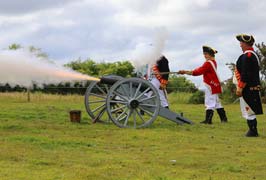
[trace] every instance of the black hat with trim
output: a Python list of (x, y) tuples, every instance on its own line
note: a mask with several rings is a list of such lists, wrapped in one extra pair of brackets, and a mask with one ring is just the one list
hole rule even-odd
[(203, 53), (207, 53), (214, 57), (217, 52), (218, 54), (218, 51), (213, 48), (212, 48), (208, 46), (204, 45), (203, 47), (202, 45), (203, 51)]
[(241, 42), (243, 42), (252, 46), (254, 44), (255, 40), (253, 36), (252, 35), (242, 34), (238, 34), (240, 35), (236, 35), (236, 39)]

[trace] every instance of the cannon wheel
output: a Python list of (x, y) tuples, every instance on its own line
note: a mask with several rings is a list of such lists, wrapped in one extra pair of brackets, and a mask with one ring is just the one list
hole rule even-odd
[[(152, 84), (148, 81), (140, 78), (128, 78), (126, 79), (120, 80), (113, 85), (110, 89), (107, 95), (106, 104), (107, 112), (110, 118), (114, 124), (122, 128), (141, 128), (149, 126), (156, 119), (159, 112), (160, 104), (159, 94)], [(116, 104), (116, 106), (112, 106), (112, 104)]]
[(110, 88), (108, 85), (97, 83), (99, 82), (92, 81), (86, 90), (85, 97), (85, 105), (87, 112), (91, 118), (93, 123), (100, 122), (110, 122), (109, 118), (108, 117), (104, 119), (106, 112), (106, 97), (108, 92)]

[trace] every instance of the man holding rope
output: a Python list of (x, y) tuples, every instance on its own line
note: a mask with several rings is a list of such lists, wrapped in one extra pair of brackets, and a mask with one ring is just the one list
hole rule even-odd
[(216, 109), (219, 115), (220, 119), (222, 123), (226, 123), (228, 121), (227, 118), (226, 113), (223, 107), (222, 106), (218, 95), (223, 92), (221, 86), (220, 81), (218, 75), (216, 71), (217, 67), (217, 64), (215, 60), (215, 55), (217, 52), (216, 50), (208, 46), (203, 46), (203, 54), (206, 60), (202, 66), (195, 69), (193, 71), (181, 70), (177, 73), (181, 74), (185, 74), (195, 76), (203, 75), (203, 80), (206, 86), (205, 95), (205, 99), (206, 113), (205, 120), (200, 123), (208, 124), (212, 124), (212, 118), (214, 113), (214, 109)]
[(167, 108), (169, 108), (169, 104), (167, 98), (167, 96), (166, 87), (168, 83), (169, 73), (170, 72), (169, 67), (169, 63), (166, 57), (162, 55), (156, 62), (157, 63), (153, 65), (152, 69), (152, 73), (153, 77), (151, 78), (151, 82), (158, 91), (160, 98), (161, 106)]

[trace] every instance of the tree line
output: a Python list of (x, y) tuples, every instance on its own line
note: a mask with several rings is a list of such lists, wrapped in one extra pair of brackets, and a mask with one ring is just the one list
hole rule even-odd
[[(95, 77), (101, 77), (105, 75), (116, 75), (127, 78), (128, 77), (136, 77), (137, 74), (134, 67), (130, 61), (126, 60), (119, 60), (115, 62), (96, 62), (90, 58), (83, 60), (81, 58), (77, 58), (79, 59), (73, 60), (69, 63), (65, 64), (64, 66), (84, 74)], [(56, 94), (84, 94), (90, 82), (76, 82), (74, 83), (69, 82), (65, 83), (61, 83), (56, 85), (54, 84), (44, 84), (42, 88), (39, 88), (37, 85), (33, 84), (33, 88), (29, 91), (33, 92), (37, 92), (36, 91), (40, 92)], [(168, 89), (169, 94), (171, 92), (196, 92), (197, 90), (194, 84), (190, 81), (183, 77), (172, 75), (170, 78)], [(8, 84), (0, 84), (0, 92), (20, 92), (27, 91), (27, 88), (18, 86), (12, 87)], [(27, 47), (29, 51), (38, 57), (49, 59), (48, 54), (44, 52), (39, 48), (32, 46)], [(7, 48), (10, 50), (15, 50), (23, 48), (20, 44), (12, 44)]]

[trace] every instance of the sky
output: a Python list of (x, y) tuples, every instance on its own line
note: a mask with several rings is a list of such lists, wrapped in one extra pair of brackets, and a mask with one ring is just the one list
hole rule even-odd
[[(202, 45), (208, 45), (219, 51), (216, 57), (218, 65), (218, 71), (221, 80), (226, 80), (231, 76), (231, 72), (225, 64), (231, 62), (235, 62), (240, 54), (242, 53), (238, 42), (235, 38), (236, 34), (244, 33), (251, 34), (255, 37), (256, 43), (266, 42), (266, 27), (264, 23), (266, 16), (266, 1), (258, 0), (236, 0), (232, 1), (218, 0), (74, 0), (8, 0), (10, 1), (0, 0), (0, 48), (5, 49), (11, 44), (16, 43), (26, 47), (32, 45), (41, 49), (49, 55), (50, 59), (60, 64), (64, 64), (79, 58), (83, 60), (90, 58), (97, 62), (109, 62), (128, 60), (134, 60), (134, 54), (141, 45), (154, 43), (154, 39), (163, 36), (164, 40), (161, 50), (164, 55), (168, 58), (171, 71), (177, 71), (182, 69), (191, 70), (201, 65), (204, 61), (202, 53)], [(200, 87), (202, 79), (198, 77), (188, 77)]]

